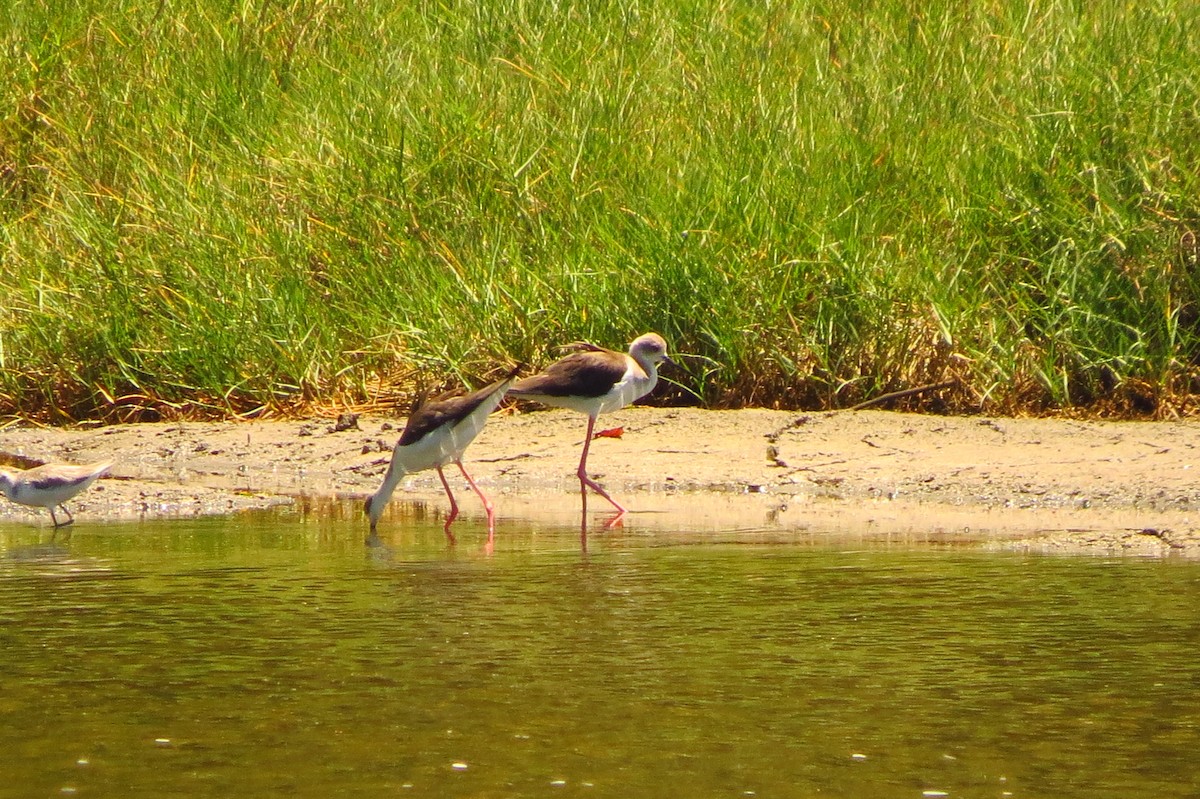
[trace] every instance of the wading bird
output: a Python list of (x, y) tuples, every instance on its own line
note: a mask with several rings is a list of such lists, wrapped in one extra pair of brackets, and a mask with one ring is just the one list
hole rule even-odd
[[(0, 469), (0, 491), (11, 501), (27, 506), (48, 508), (55, 528), (72, 524), (74, 520), (72, 514), (63, 504), (83, 491), (112, 467), (112, 461), (88, 465), (47, 464), (23, 471), (16, 472)], [(60, 507), (67, 516), (67, 521), (60, 523), (55, 515), (55, 507)]]
[(398, 482), (407, 474), (429, 469), (437, 471), (452, 507), (444, 525), (444, 532), (452, 544), (455, 539), (450, 529), (460, 510), (442, 469), (447, 463), (455, 463), (471, 487), (480, 498), (487, 514), (489, 541), (494, 533), (494, 507), (462, 465), (463, 452), (482, 430), (491, 412), (497, 407), (516, 378), (518, 369), (514, 369), (508, 376), (466, 396), (446, 394), (420, 404), (409, 417), (396, 446), (382, 485), (366, 502), (365, 508), (369, 519), (371, 536), (375, 536), (378, 522)]
[(631, 343), (627, 354), (585, 344), (584, 351), (574, 353), (552, 364), (542, 372), (517, 382), (508, 392), (513, 396), (584, 413), (588, 416), (588, 427), (577, 472), (585, 516), (588, 486), (609, 502), (618, 510), (618, 516), (610, 524), (619, 520), (626, 510), (587, 474), (587, 458), (598, 414), (621, 409), (653, 390), (658, 380), (657, 368), (660, 363), (673, 363), (668, 356), (666, 341), (657, 333), (646, 333)]

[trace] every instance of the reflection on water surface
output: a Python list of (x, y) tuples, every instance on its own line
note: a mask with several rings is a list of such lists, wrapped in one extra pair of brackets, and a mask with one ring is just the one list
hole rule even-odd
[(448, 548), (437, 520), (392, 525), (383, 547), (365, 548), (361, 521), (264, 515), (246, 518), (78, 528), (67, 543), (44, 544), (45, 530), (0, 527), (0, 752), (0, 795), (217, 796), (289, 795), (560, 796), (923, 796), (1195, 796), (1200, 735), (1200, 565), (1166, 561), (1059, 559), (908, 549), (841, 551), (778, 542), (704, 545), (694, 536), (640, 535), (635, 528), (594, 536), (583, 555), (575, 529), (499, 530), (493, 555), (482, 553), (483, 528), (459, 524), (459, 547)]

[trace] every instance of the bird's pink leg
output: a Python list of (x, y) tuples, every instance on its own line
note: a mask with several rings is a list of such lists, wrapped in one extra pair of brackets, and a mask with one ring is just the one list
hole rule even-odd
[(583, 551), (587, 551), (587, 485), (581, 480), (580, 486), (581, 496), (581, 543)]
[(586, 485), (581, 482), (581, 534), (584, 550), (586, 550), (587, 520), (587, 492)]
[(586, 463), (596, 419), (594, 416), (589, 416), (588, 428), (577, 473), (581, 483), (581, 491), (584, 495), (584, 511), (586, 512), (586, 487), (590, 487), (596, 492), (610, 502), (622, 515), (626, 513), (626, 509), (614, 500), (609, 495), (600, 485), (588, 477), (586, 470)]
[(467, 472), (461, 461), (456, 461), (457, 464), (464, 477), (480, 499), (486, 512), (488, 522), (489, 538), (494, 532), (494, 528), (495, 520), (493, 503), (487, 498)]
[(611, 517), (604, 525), (605, 529), (609, 530), (621, 527), (623, 528), (623, 520), (626, 512), (622, 510)]
[(459, 512), (459, 508), (441, 466), (436, 468), (451, 505), (451, 509), (444, 525), (444, 531), (450, 543), (455, 545), (456, 541), (450, 529)]

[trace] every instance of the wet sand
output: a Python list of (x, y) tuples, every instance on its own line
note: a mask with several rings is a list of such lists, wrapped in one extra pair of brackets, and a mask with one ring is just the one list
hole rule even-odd
[[(623, 428), (622, 436), (595, 439), (589, 463), (591, 474), (632, 510), (624, 521), (625, 531), (708, 539), (776, 538), (820, 543), (893, 541), (1055, 552), (1200, 557), (1199, 494), (1192, 467), (1200, 461), (1200, 426), (1189, 422), (1120, 422), (925, 416), (869, 411), (808, 414), (765, 410), (715, 411), (634, 407), (601, 418), (600, 428)], [(0, 461), (23, 467), (45, 462), (117, 461), (111, 476), (69, 504), (79, 522), (229, 513), (301, 501), (346, 499), (342, 512), (358, 515), (357, 502), (377, 487), (404, 419), (363, 415), (354, 427), (339, 431), (334, 419), (143, 424), (93, 428), (10, 428), (0, 431)], [(579, 497), (575, 470), (586, 422), (583, 416), (558, 410), (521, 413), (503, 408), (467, 452), (467, 468), (498, 505), (498, 536), (506, 523), (579, 523)], [(435, 472), (407, 477), (381, 525), (402, 524), (405, 510), (421, 506), (438, 515), (448, 506)], [(48, 514), (0, 500), (0, 520), (49, 526)], [(454, 482), (464, 517), (482, 516), (477, 500), (458, 476)], [(601, 497), (589, 501), (594, 530), (610, 516)]]

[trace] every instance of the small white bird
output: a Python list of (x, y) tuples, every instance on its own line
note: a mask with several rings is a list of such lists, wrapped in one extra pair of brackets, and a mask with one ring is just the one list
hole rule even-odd
[(365, 509), (370, 521), (371, 536), (375, 537), (377, 524), (397, 484), (407, 474), (429, 469), (436, 469), (451, 504), (451, 510), (444, 524), (444, 531), (450, 542), (455, 542), (450, 529), (460, 510), (442, 469), (447, 463), (455, 463), (482, 502), (488, 518), (489, 541), (494, 531), (494, 507), (469, 475), (461, 461), (466, 448), (481, 432), (490, 414), (497, 407), (516, 378), (519, 367), (504, 378), (466, 396), (443, 395), (423, 403), (410, 416), (396, 446), (382, 485), (366, 502)]
[(627, 354), (584, 344), (585, 351), (574, 353), (552, 364), (542, 372), (519, 381), (510, 390), (510, 395), (588, 414), (588, 426), (577, 473), (580, 482), (582, 498), (586, 512), (586, 488), (590, 487), (614, 506), (621, 515), (627, 510), (610, 497), (604, 489), (587, 475), (587, 458), (597, 416), (624, 407), (653, 390), (658, 380), (657, 368), (660, 363), (673, 363), (668, 356), (666, 341), (657, 333), (647, 333), (633, 340)]
[[(63, 503), (84, 491), (97, 479), (106, 474), (112, 466), (112, 461), (86, 465), (47, 464), (23, 471), (16, 472), (0, 469), (0, 491), (11, 501), (28, 506), (48, 508), (55, 528), (72, 524), (75, 519)], [(67, 516), (67, 522), (59, 523), (54, 510), (56, 506), (62, 509)]]

